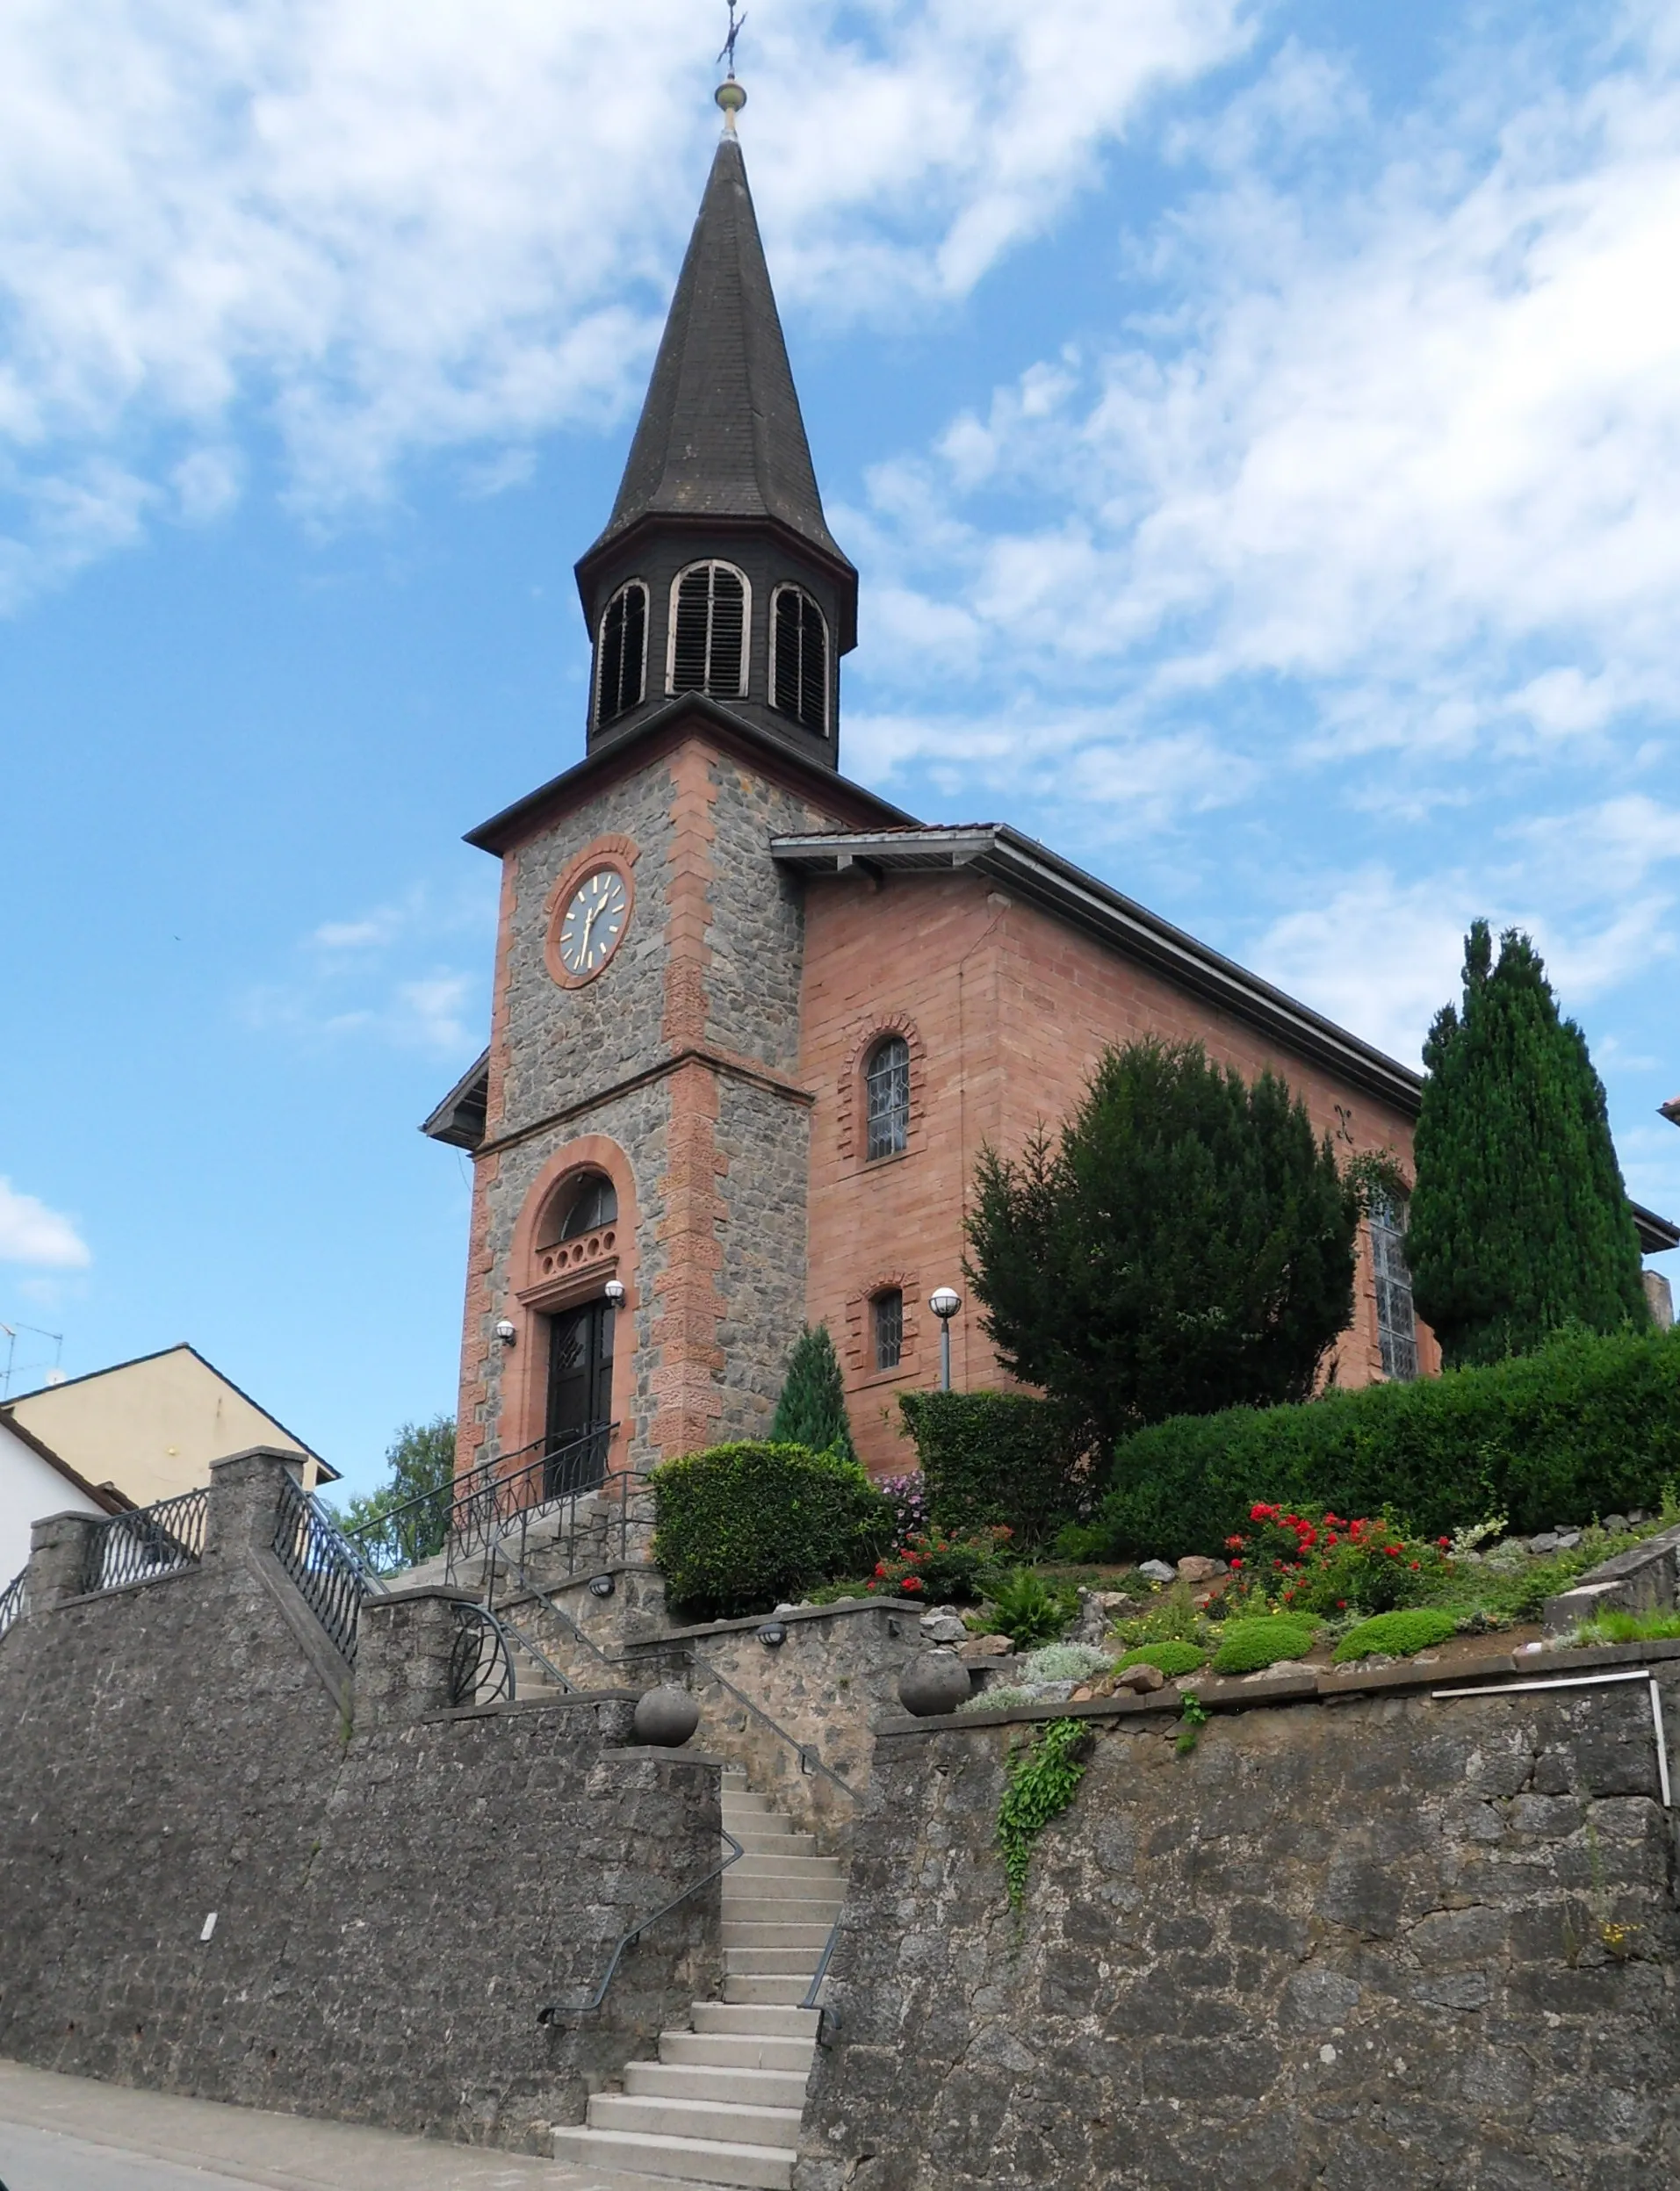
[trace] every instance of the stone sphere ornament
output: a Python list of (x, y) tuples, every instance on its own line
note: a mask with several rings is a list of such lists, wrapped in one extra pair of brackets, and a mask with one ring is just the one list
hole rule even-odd
[(633, 1715), (633, 1733), (639, 1742), (648, 1746), (674, 1748), (686, 1745), (699, 1726), (700, 1710), (696, 1699), (686, 1690), (667, 1685), (646, 1690), (638, 1700)]
[(955, 1712), (970, 1694), (971, 1684), (969, 1668), (952, 1654), (942, 1649), (920, 1654), (906, 1664), (898, 1681), (898, 1697), (907, 1713), (919, 1718), (943, 1716)]

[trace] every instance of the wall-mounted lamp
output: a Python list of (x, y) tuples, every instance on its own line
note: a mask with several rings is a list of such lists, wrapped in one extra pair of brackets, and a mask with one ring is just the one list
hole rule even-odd
[(503, 1319), (497, 1323), (494, 1328), (494, 1337), (503, 1346), (512, 1346), (517, 1343), (517, 1329), (510, 1320)]
[(762, 1625), (757, 1631), (758, 1640), (768, 1648), (776, 1648), (783, 1645), (787, 1639), (787, 1630), (784, 1625), (779, 1622), (771, 1622)]
[(951, 1287), (938, 1288), (930, 1297), (928, 1306), (941, 1323), (941, 1390), (949, 1391), (951, 1387), (951, 1359), (950, 1322), (962, 1308), (962, 1297)]
[(626, 1288), (621, 1281), (615, 1279), (608, 1281), (603, 1289), (605, 1300), (615, 1309), (622, 1308), (626, 1299)]
[(592, 1578), (588, 1585), (589, 1594), (597, 1598), (605, 1599), (614, 1596), (616, 1589), (615, 1577), (609, 1574), (602, 1574)]

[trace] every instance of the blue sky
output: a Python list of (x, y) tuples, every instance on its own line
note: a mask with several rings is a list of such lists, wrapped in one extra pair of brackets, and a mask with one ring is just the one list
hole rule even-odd
[[(1680, 1136), (1655, 1111), (1679, 1087), (1680, 678), (1680, 4), (1270, 5), (1227, 0), (755, 0), (741, 49), (746, 152), (833, 525), (863, 573), (862, 644), (847, 666), (841, 752), (848, 771), (928, 818), (1009, 818), (1397, 1054), (1413, 1058), (1475, 913), (1531, 927), (1604, 1072), (1631, 1190), (1680, 1213)], [(705, 0), (480, 0), (472, 11), (410, 0), (33, 0), (0, 22), (0, 864), (6, 1068), (0, 1078), (0, 1320), (60, 1332), (71, 1373), (187, 1337), (359, 1481), (401, 1420), (452, 1407), (468, 1198), (464, 1163), (415, 1128), (483, 1041), (496, 876), (460, 832), (580, 754), (587, 652), (569, 567), (605, 517), (709, 156), (722, 9)]]

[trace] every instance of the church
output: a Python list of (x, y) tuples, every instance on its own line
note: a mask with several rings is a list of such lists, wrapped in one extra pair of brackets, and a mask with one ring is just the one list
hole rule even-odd
[[(1388, 1151), (1408, 1176), (1419, 1077), (1005, 823), (927, 826), (842, 775), (840, 661), (857, 643), (859, 575), (828, 530), (737, 138), (732, 81), (719, 96), (727, 115), (611, 517), (576, 566), (594, 655), (585, 758), (468, 835), (502, 870), (489, 1048), (423, 1128), (475, 1163), (458, 1415), (460, 1469), (557, 1457), (555, 1490), (768, 1429), (790, 1346), (804, 1323), (826, 1324), (840, 1352), (857, 1450), (876, 1473), (913, 1467), (897, 1397), (940, 1377), (935, 1289), (963, 1286), (964, 1196), (983, 1145), (1007, 1153), (1072, 1108), (1103, 1049), (1145, 1034), (1197, 1041), (1248, 1079), (1271, 1065), (1344, 1155)], [(1439, 1351), (1413, 1314), (1399, 1210), (1365, 1229), (1352, 1323), (1336, 1349), (1342, 1385), (1433, 1372)], [(952, 1384), (963, 1390), (1006, 1382), (970, 1303), (952, 1319)], [(1680, 1243), (1680, 1229), (1638, 1212), (1648, 1253)]]

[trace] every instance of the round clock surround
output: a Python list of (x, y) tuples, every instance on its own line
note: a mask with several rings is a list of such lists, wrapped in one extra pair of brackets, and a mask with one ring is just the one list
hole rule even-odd
[(567, 873), (554, 895), (544, 955), (550, 974), (562, 987), (582, 987), (596, 979), (612, 962), (630, 927), (635, 894), (629, 866), (611, 854), (597, 852), (581, 858)]

